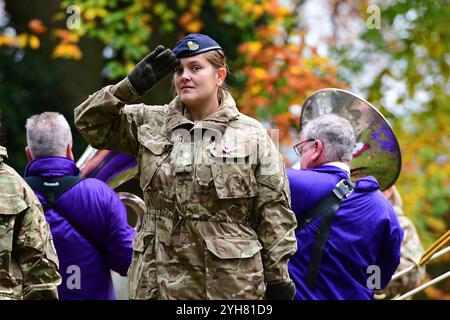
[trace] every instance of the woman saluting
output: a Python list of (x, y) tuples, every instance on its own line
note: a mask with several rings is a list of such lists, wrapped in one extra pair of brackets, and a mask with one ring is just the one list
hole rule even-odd
[[(122, 151), (138, 157), (140, 182), (147, 208), (140, 231), (133, 242), (133, 259), (128, 274), (130, 299), (292, 299), (295, 290), (288, 273), (287, 262), (297, 247), (294, 231), (297, 222), (290, 208), (290, 195), (282, 158), (261, 123), (240, 113), (230, 93), (222, 88), (227, 74), (226, 59), (220, 46), (210, 37), (200, 34), (190, 34), (178, 42), (173, 51), (160, 46), (138, 63), (126, 78), (117, 84), (105, 87), (91, 96), (75, 109), (75, 124), (87, 141), (95, 148)], [(172, 71), (176, 96), (168, 105), (154, 106), (129, 103), (152, 88), (159, 80)]]

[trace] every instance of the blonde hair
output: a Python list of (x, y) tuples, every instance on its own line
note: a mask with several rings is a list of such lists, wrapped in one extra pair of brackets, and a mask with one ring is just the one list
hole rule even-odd
[[(225, 68), (227, 72), (227, 77), (230, 72), (229, 66), (227, 64), (227, 60), (225, 55), (223, 51), (221, 50), (214, 50), (204, 53), (204, 55), (208, 62), (210, 62), (212, 66), (218, 70), (221, 68)], [(223, 92), (222, 90), (230, 92), (230, 89), (227, 84), (226, 86), (225, 79), (223, 83), (220, 87), (218, 91), (218, 98), (219, 104), (223, 99)]]

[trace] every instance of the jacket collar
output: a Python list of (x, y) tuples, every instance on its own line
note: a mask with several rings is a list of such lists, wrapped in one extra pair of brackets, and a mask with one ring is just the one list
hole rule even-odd
[(336, 175), (343, 179), (349, 178), (349, 174), (343, 169), (336, 166), (324, 164), (322, 165), (314, 168), (304, 169), (305, 170), (309, 170), (319, 172), (327, 173)]
[(52, 156), (50, 157), (44, 157), (36, 159), (32, 161), (26, 166), (24, 176), (39, 176), (54, 177), (68, 175), (79, 175), (80, 172), (76, 165), (74, 161), (63, 157)]
[[(223, 134), (229, 122), (238, 118), (239, 114), (235, 101), (229, 93), (222, 90), (224, 98), (223, 101), (219, 107), (219, 110), (205, 119), (196, 124), (197, 127), (203, 129), (210, 129), (219, 131)], [(177, 96), (170, 102), (169, 107), (167, 127), (168, 131), (171, 132), (175, 129), (182, 126), (187, 126), (191, 129), (194, 125), (194, 122), (189, 119), (188, 111), (184, 105)]]
[[(362, 192), (371, 192), (379, 189), (379, 185), (376, 179), (372, 176), (366, 176), (355, 181), (356, 183), (355, 190)], [(318, 167), (309, 169), (303, 169), (305, 170), (309, 170), (326, 173), (333, 174), (337, 176), (341, 179), (345, 179), (349, 177), (347, 172), (345, 170), (335, 166), (324, 164)]]
[(348, 173), (349, 176), (350, 174), (350, 169), (348, 165), (342, 162), (328, 162), (321, 165), (324, 166), (333, 166), (341, 169)]

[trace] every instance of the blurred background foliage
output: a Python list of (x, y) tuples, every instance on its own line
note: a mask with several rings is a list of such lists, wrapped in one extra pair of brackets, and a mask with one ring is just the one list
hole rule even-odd
[[(205, 33), (218, 40), (226, 52), (231, 69), (231, 75), (228, 80), (241, 111), (257, 118), (268, 128), (279, 128), (280, 149), (289, 166), (296, 160), (291, 147), (297, 138), (299, 117), (302, 103), (316, 90), (327, 87), (346, 88), (362, 96), (379, 108), (391, 124), (399, 140), (403, 156), (402, 172), (397, 184), (404, 201), (404, 210), (417, 227), (425, 248), (449, 229), (450, 164), (449, 159), (450, 143), (448, 125), (450, 121), (450, 2), (429, 0), (381, 0), (375, 1), (335, 0), (83, 0), (9, 1), (0, 0), (0, 109), (9, 155), (8, 162), (21, 173), (26, 164), (24, 124), (30, 115), (49, 110), (58, 111), (73, 122), (73, 109), (91, 93), (124, 77), (138, 61), (158, 44), (172, 48), (180, 38), (189, 33), (198, 32)], [(170, 80), (168, 76), (154, 90), (139, 100), (153, 104), (165, 103), (170, 100)], [(417, 296), (421, 298), (450, 299), (450, 285), (448, 281)], [(430, 265), (427, 273), (432, 277), (446, 269), (450, 261), (448, 256)], [(73, 129), (76, 159), (87, 145), (77, 132)]]

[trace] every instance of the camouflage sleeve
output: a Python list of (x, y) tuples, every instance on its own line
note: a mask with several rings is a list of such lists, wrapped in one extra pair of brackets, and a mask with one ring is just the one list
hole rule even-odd
[[(58, 299), (57, 286), (61, 284), (61, 278), (58, 272), (59, 263), (56, 254), (52, 241), (51, 233), (47, 222), (46, 222), (42, 208), (36, 197), (31, 203), (26, 210), (21, 213), (20, 219), (17, 220), (15, 228), (18, 230), (16, 239), (14, 243), (14, 251), (21, 269), (23, 278), (23, 299), (29, 300), (32, 299)], [(29, 198), (34, 197), (34, 194), (29, 194)]]
[[(401, 227), (404, 231), (404, 235), (401, 247), (401, 252), (400, 263), (396, 271), (396, 273), (413, 265), (420, 259), (424, 251), (417, 232), (411, 220), (403, 214), (402, 210), (398, 207), (394, 207), (396, 213)], [(379, 298), (390, 299), (394, 297), (405, 293), (415, 288), (425, 277), (425, 266), (414, 269), (401, 277), (390, 281), (385, 289), (376, 292)]]
[(253, 214), (257, 223), (257, 233), (263, 247), (262, 252), (265, 282), (284, 282), (290, 279), (287, 266), (290, 258), (297, 250), (297, 243), (295, 235), (295, 229), (297, 225), (296, 218), (290, 207), (290, 198), (289, 183), (285, 172), (284, 163), (281, 155), (276, 148), (269, 136), (266, 133), (265, 136), (258, 141), (258, 166), (256, 170), (256, 176), (259, 192), (254, 205)]
[(93, 94), (85, 101), (75, 108), (74, 113), (75, 125), (89, 144), (95, 148), (113, 150), (124, 152), (136, 156), (138, 151), (137, 132), (137, 127), (141, 124), (145, 105), (141, 104), (133, 105), (125, 105), (138, 97), (127, 78), (126, 78), (115, 85), (107, 86)]

